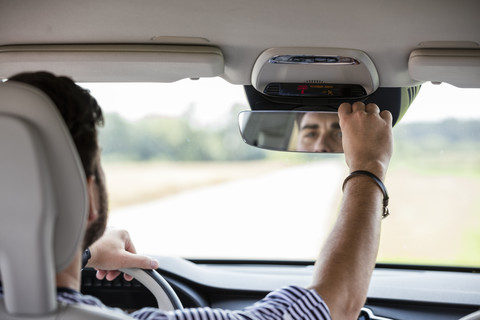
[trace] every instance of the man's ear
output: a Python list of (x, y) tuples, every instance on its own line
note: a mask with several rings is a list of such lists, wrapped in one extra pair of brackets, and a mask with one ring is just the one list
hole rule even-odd
[(95, 182), (96, 179), (94, 175), (90, 175), (87, 179), (87, 190), (89, 198), (89, 205), (88, 224), (89, 224), (96, 220), (98, 217), (97, 203), (98, 199), (96, 181)]

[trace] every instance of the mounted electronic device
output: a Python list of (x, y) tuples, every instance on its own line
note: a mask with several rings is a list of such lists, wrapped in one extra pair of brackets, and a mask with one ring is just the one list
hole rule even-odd
[(258, 91), (268, 96), (289, 98), (294, 97), (325, 99), (343, 99), (347, 98), (356, 99), (364, 98), (374, 92), (379, 86), (379, 77), (374, 64), (367, 54), (359, 50), (336, 48), (290, 48), (272, 48), (263, 52), (255, 63), (252, 74), (252, 85)]

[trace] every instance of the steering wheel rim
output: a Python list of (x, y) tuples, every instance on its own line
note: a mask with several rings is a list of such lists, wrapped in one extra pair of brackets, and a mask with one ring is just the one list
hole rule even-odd
[(158, 308), (162, 310), (168, 311), (172, 311), (178, 309), (183, 309), (183, 305), (175, 292), (166, 280), (155, 270), (147, 270), (136, 268), (124, 268), (119, 270), (133, 277), (143, 285), (153, 294), (157, 301)]
[(474, 312), (459, 319), (460, 320), (476, 320), (480, 319), (480, 310), (477, 310), (479, 311)]

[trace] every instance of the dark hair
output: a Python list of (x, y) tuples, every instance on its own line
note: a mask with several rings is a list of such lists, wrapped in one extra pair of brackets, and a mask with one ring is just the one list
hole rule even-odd
[(298, 112), (296, 116), (296, 120), (298, 127), (299, 131), (301, 129), (301, 125), (304, 115), (305, 117), (306, 112)]
[(102, 112), (96, 100), (90, 95), (89, 91), (82, 88), (74, 83), (72, 79), (64, 76), (56, 76), (51, 73), (43, 72), (21, 73), (9, 78), (9, 80), (26, 83), (35, 87), (47, 94), (57, 107), (61, 114), (69, 130), (75, 144), (83, 165), (86, 176), (94, 174), (96, 169), (96, 159), (98, 151), (97, 127), (103, 125), (104, 121)]

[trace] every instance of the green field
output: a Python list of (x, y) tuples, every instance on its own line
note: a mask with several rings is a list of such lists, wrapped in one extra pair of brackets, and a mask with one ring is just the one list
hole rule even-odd
[(435, 156), (418, 156), (400, 157), (393, 159), (387, 178), (387, 183), (391, 199), (389, 204), (393, 215), (383, 222), (382, 239), (379, 257), (380, 262), (403, 263), (414, 263), (432, 265), (480, 266), (480, 157), (478, 152), (471, 153), (461, 152), (440, 152)]

